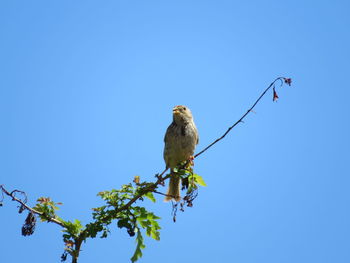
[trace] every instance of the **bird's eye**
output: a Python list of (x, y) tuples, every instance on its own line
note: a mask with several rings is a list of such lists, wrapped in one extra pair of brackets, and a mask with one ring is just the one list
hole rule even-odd
[(186, 111), (186, 107), (183, 107), (183, 110)]

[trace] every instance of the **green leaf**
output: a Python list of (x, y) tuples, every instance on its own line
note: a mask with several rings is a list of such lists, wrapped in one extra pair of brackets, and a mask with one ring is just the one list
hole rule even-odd
[(152, 231), (151, 234), (152, 234), (151, 237), (156, 240), (159, 241), (160, 239), (160, 233), (157, 231)]
[(83, 227), (81, 223), (78, 219), (76, 219), (74, 220), (74, 224), (76, 228), (77, 229), (81, 229)]
[(143, 241), (143, 237), (139, 228), (135, 228), (137, 229), (137, 235), (136, 239), (137, 245), (134, 254), (131, 258), (131, 260), (133, 263), (137, 261), (138, 259), (142, 257), (142, 250), (140, 250), (145, 248), (145, 246)]
[(140, 224), (143, 228), (147, 228), (149, 226), (149, 222), (147, 221), (139, 221)]
[(202, 177), (197, 174), (193, 174), (193, 176), (195, 179), (196, 183), (202, 186), (207, 186)]
[(62, 224), (63, 222), (65, 228), (61, 231), (65, 232), (74, 237), (77, 237), (80, 233), (83, 227), (80, 222), (79, 220), (75, 219), (74, 222), (68, 221), (62, 221)]
[(147, 192), (147, 193), (143, 195), (152, 201), (152, 202), (156, 202), (156, 200), (152, 192)]

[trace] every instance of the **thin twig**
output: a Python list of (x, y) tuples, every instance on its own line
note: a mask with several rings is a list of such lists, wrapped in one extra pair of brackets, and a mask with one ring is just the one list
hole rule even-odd
[[(23, 194), (24, 192), (17, 190), (11, 191), (13, 192), (8, 192), (4, 187), (3, 185), (0, 185), (2, 192), (11, 197), (13, 201), (15, 201), (21, 204), (21, 206), (35, 214), (42, 216), (43, 214), (43, 213), (36, 210), (30, 207), (23, 201), (15, 196), (15, 193), (18, 192), (19, 192)], [(64, 227), (63, 223), (55, 218), (49, 218), (48, 221), (55, 223), (61, 226), (62, 227)], [(26, 195), (25, 196), (26, 198)]]
[(251, 112), (261, 99), (266, 93), (266, 92), (274, 86), (277, 81), (281, 81), (281, 86), (283, 85), (285, 78), (283, 77), (278, 77), (265, 89), (259, 97), (243, 116), (231, 126), (227, 129), (227, 130), (221, 137), (217, 139), (206, 147), (201, 151), (195, 155), (194, 154), (194, 158), (198, 157), (214, 145), (221, 140), (237, 125), (242, 122), (243, 122), (243, 119)]
[(158, 194), (168, 197), (174, 197), (176, 196), (168, 195), (167, 194), (154, 190), (153, 192), (157, 194)]

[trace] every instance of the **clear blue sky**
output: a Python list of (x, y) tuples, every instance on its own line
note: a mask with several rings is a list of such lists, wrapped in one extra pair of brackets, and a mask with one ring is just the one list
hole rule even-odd
[[(183, 104), (191, 107), (200, 135), (199, 151), (219, 136), (248, 109), (260, 93), (276, 76), (293, 77), (293, 86), (279, 89), (280, 101), (273, 103), (271, 94), (264, 98), (255, 111), (223, 141), (195, 161), (195, 169), (209, 185), (201, 189), (193, 207), (178, 215), (177, 222), (172, 223), (171, 206), (159, 197), (156, 204), (147, 203), (148, 207), (161, 217), (161, 242), (148, 240), (141, 263), (168, 262), (311, 263), (350, 262), (350, 197), (349, 116), (350, 6), (348, 1), (92, 1), (27, 1), (5, 0), (0, 2), (0, 183), (11, 189), (20, 189), (27, 192), (32, 206), (39, 196), (49, 196), (55, 201), (64, 203), (59, 215), (67, 220), (79, 219), (84, 223), (90, 222), (91, 208), (102, 204), (95, 193), (119, 187), (137, 175), (146, 180), (153, 180), (154, 174), (163, 170), (163, 136), (171, 120), (172, 106)], [(0, 213), (1, 262), (58, 262), (63, 249), (60, 229), (55, 224), (39, 223), (33, 236), (23, 238), (19, 233), (26, 215), (19, 215), (15, 204), (6, 199)], [(124, 232), (114, 227), (110, 238), (89, 240), (83, 245), (80, 262), (128, 262), (135, 247), (135, 241)]]

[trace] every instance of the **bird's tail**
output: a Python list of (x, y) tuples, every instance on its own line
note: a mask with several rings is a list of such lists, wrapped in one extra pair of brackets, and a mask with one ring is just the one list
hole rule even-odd
[(176, 175), (172, 174), (170, 178), (169, 185), (167, 193), (167, 195), (164, 200), (165, 201), (175, 200), (177, 202), (181, 200), (180, 191), (180, 177)]

